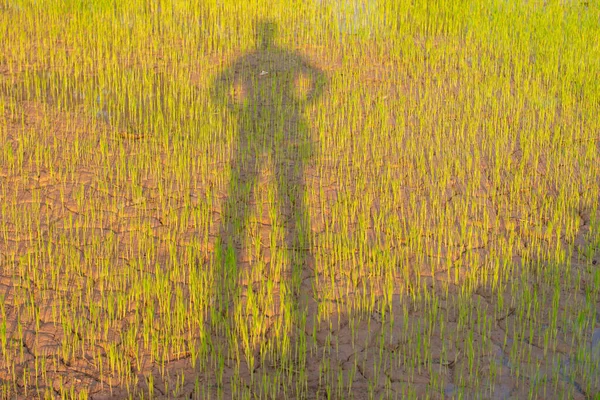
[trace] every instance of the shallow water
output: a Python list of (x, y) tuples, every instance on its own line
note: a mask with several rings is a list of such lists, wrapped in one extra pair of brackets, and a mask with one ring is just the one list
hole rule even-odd
[(337, 28), (341, 36), (345, 35), (353, 35), (362, 34), (369, 36), (375, 32), (376, 24), (376, 17), (377, 5), (376, 1), (370, 0), (315, 0), (319, 8), (330, 9), (333, 13), (337, 21)]
[(587, 393), (581, 382), (577, 379), (578, 365), (587, 361), (596, 366), (593, 370), (599, 373), (595, 376), (590, 378), (589, 382), (592, 386), (593, 390), (600, 390), (600, 328), (595, 328), (590, 341), (590, 349), (589, 360), (586, 356), (584, 360), (578, 359), (576, 354), (571, 355), (571, 357), (563, 360), (560, 364), (560, 374), (563, 380), (573, 385), (580, 394), (587, 396)]
[(600, 328), (596, 328), (592, 336), (591, 342), (592, 352), (592, 356), (597, 358), (600, 363)]

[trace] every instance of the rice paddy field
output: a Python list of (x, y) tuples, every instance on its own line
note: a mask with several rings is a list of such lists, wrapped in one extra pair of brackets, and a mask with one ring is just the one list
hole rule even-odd
[(419, 0), (307, 0), (99, 1), (0, 0), (0, 399), (600, 399), (600, 5), (597, 1)]

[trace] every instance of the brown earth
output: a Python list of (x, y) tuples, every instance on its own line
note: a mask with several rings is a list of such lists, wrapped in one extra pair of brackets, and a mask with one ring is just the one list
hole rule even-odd
[[(111, 287), (110, 278), (138, 268), (139, 276), (160, 280), (154, 264), (167, 265), (173, 251), (184, 254), (198, 231), (193, 225), (180, 226), (180, 212), (185, 201), (198, 207), (215, 186), (215, 208), (209, 210), (209, 239), (199, 251), (206, 259), (194, 261), (204, 266), (213, 255), (227, 193), (218, 176), (223, 166), (214, 162), (213, 170), (187, 201), (175, 190), (169, 197), (168, 207), (160, 204), (159, 185), (152, 177), (140, 180), (138, 196), (118, 187), (111, 187), (110, 177), (117, 167), (111, 163), (121, 151), (134, 159), (144, 138), (116, 134), (101, 121), (86, 117), (84, 110), (58, 111), (47, 103), (21, 100), (17, 114), (5, 105), (0, 120), (3, 125), (2, 145), (11, 146), (16, 155), (24, 147), (24, 173), (0, 169), (0, 202), (14, 218), (0, 223), (0, 296), (8, 350), (0, 360), (0, 386), (11, 389), (11, 398), (61, 397), (70, 392), (100, 399), (151, 396), (158, 398), (230, 398), (241, 390), (228, 384), (233, 375), (246, 383), (247, 393), (254, 397), (262, 379), (275, 379), (283, 368), (277, 357), (261, 355), (259, 344), (252, 348), (258, 362), (249, 368), (246, 357), (224, 359), (222, 387), (217, 385), (216, 365), (199, 366), (188, 349), (208, 334), (212, 348), (227, 347), (224, 336), (205, 319), (205, 332), (180, 331), (160, 361), (143, 344), (141, 332), (134, 333), (138, 353), (124, 337), (144, 318), (140, 309), (125, 307), (106, 330), (99, 325), (111, 312), (101, 300), (108, 293), (126, 300), (128, 287)], [(494, 244), (482, 242), (470, 249), (463, 246), (445, 248), (442, 256), (431, 254), (415, 261), (419, 283), (411, 285), (406, 277), (398, 277), (394, 292), (372, 285), (373, 305), (369, 314), (352, 302), (362, 298), (363, 283), (375, 279), (366, 271), (356, 272), (354, 287), (348, 289), (349, 277), (326, 277), (316, 268), (318, 254), (308, 254), (302, 273), (299, 304), (307, 305), (304, 335), (291, 331), (291, 340), (304, 336), (311, 350), (295, 361), (304, 363), (306, 387), (299, 390), (292, 382), (278, 384), (289, 389), (288, 396), (347, 398), (480, 398), (509, 399), (526, 398), (533, 387), (546, 398), (591, 399), (600, 392), (599, 378), (583, 376), (577, 343), (588, 343), (593, 362), (598, 362), (600, 299), (596, 299), (595, 308), (582, 316), (590, 321), (585, 338), (576, 337), (570, 326), (558, 327), (555, 349), (543, 351), (544, 331), (525, 331), (519, 315), (524, 306), (514, 303), (528, 290), (536, 290), (550, 302), (554, 288), (543, 287), (532, 276), (531, 281), (502, 286), (505, 302), (499, 305), (497, 290), (481, 283), (466, 303), (464, 288), (449, 281), (450, 271), (441, 267), (449, 257), (461, 278), (473, 273), (466, 264), (486, 258)], [(578, 313), (595, 278), (579, 251), (574, 251), (569, 275), (561, 276), (559, 315)], [(60, 159), (75, 151), (73, 137), (93, 150), (99, 146), (98, 134), (106, 134), (110, 173), (95, 159), (83, 160), (67, 171), (61, 171)], [(334, 183), (324, 190), (325, 203), (313, 202), (310, 225), (315, 242), (327, 232), (323, 222), (342, 190)], [(47, 141), (56, 171), (36, 167), (27, 149), (39, 132), (47, 132), (41, 140)], [(255, 223), (262, 243), (263, 263), (271, 261), (269, 204), (256, 201), (249, 205), (262, 207), (265, 218)], [(60, 253), (81, 261), (80, 271), (64, 271), (60, 265), (44, 264), (47, 253)], [(584, 211), (579, 217), (574, 248), (583, 250), (592, 220)], [(282, 315), (281, 310), (275, 309), (250, 318), (262, 318), (266, 327), (258, 337), (267, 341), (276, 334), (269, 329)], [(184, 300), (194, 296), (184, 277), (170, 276), (166, 288), (174, 293), (179, 290)], [(150, 264), (135, 267), (135, 261), (148, 249), (138, 248), (138, 234), (156, 246)], [(316, 188), (328, 179), (321, 172), (307, 165), (304, 185)], [(523, 270), (534, 268), (516, 252), (510, 273), (517, 281)], [(109, 371), (111, 353), (125, 358), (131, 371)], [(243, 306), (252, 277), (252, 272), (239, 275)], [(479, 329), (464, 331), (464, 316), (478, 320)], [(536, 325), (551, 325), (551, 315), (540, 311)], [(167, 316), (158, 303), (153, 311), (158, 325)], [(78, 313), (82, 326), (69, 326), (69, 312)], [(383, 352), (403, 361), (394, 366), (379, 355)], [(91, 310), (80, 299), (98, 299), (98, 309)], [(273, 173), (262, 171), (258, 183), (266, 185)], [(326, 387), (336, 387), (338, 376), (343, 383), (339, 392), (325, 393)], [(29, 269), (28, 258), (38, 258), (40, 269)], [(22, 225), (29, 215), (35, 215), (36, 227)], [(516, 365), (511, 352), (526, 354)], [(242, 269), (252, 266), (252, 260), (241, 260)], [(438, 318), (432, 321), (429, 311), (437, 308)], [(161, 165), (169, 169), (171, 162), (166, 155)], [(87, 254), (98, 254), (98, 260), (87, 260)], [(240, 343), (240, 348), (229, 352), (247, 354)], [(390, 295), (391, 311), (383, 306)], [(273, 282), (279, 288), (286, 275)], [(357, 309), (352, 315), (338, 310)], [(68, 273), (70, 282), (59, 279)], [(456, 195), (449, 191), (448, 202)], [(58, 269), (57, 278), (49, 270)], [(475, 359), (476, 371), (469, 365)]]

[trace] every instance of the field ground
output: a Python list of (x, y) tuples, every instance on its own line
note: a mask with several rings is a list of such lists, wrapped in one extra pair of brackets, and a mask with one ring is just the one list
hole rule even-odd
[(594, 399), (600, 397), (600, 41), (600, 6), (590, 1), (453, 1), (421, 2), (341, 0), (291, 1), (165, 1), (100, 2), (0, 0), (0, 398), (195, 398), (389, 398)]

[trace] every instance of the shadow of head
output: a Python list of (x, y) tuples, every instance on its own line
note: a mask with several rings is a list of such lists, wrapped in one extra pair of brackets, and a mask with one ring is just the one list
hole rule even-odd
[(275, 22), (268, 20), (261, 20), (256, 24), (255, 31), (256, 42), (259, 48), (263, 49), (267, 49), (273, 47), (274, 45), (275, 38), (277, 34), (277, 25)]

